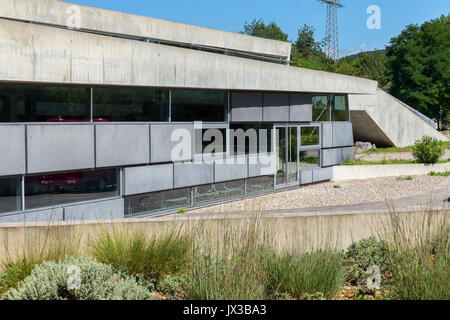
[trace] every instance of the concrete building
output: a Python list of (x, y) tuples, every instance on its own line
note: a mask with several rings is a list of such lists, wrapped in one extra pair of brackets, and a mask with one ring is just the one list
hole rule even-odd
[[(349, 106), (364, 108), (369, 117), (374, 117), (368, 108), (378, 109), (386, 94), (378, 92), (376, 81), (288, 66), (292, 44), (84, 6), (54, 0), (0, 0), (0, 222), (105, 219), (155, 214), (273, 191), (278, 188), (303, 185), (331, 179), (331, 167), (353, 157), (353, 134)], [(187, 142), (192, 152), (179, 152), (174, 159), (174, 151), (182, 141), (180, 133), (193, 137)], [(240, 141), (231, 134), (242, 132), (254, 132), (255, 136)], [(268, 166), (263, 156), (278, 160)], [(215, 144), (214, 153), (207, 148)]]

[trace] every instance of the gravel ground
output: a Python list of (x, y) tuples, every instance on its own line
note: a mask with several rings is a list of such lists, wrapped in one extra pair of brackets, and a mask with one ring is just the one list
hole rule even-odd
[[(361, 159), (367, 161), (383, 161), (383, 159), (390, 160), (414, 160), (413, 156), (412, 156), (411, 152), (391, 152), (389, 153), (384, 153), (362, 154), (358, 154), (357, 153), (356, 158)], [(448, 149), (446, 150), (445, 151), (445, 155), (440, 158), (440, 160), (443, 160), (450, 159), (450, 150)]]
[(308, 186), (292, 190), (270, 194), (253, 198), (240, 200), (210, 207), (189, 211), (189, 213), (215, 213), (236, 212), (262, 210), (274, 210), (317, 207), (337, 205), (345, 205), (392, 200), (432, 192), (434, 189), (448, 187), (450, 190), (450, 177), (433, 177), (426, 175), (412, 176), (413, 180), (400, 180), (396, 177), (380, 178), (347, 181), (338, 183), (341, 188), (335, 188), (336, 183), (330, 182)]

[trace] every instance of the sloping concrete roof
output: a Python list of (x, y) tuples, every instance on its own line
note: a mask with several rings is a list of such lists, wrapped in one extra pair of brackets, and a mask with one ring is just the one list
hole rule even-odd
[(92, 31), (154, 39), (186, 44), (193, 44), (279, 57), (290, 59), (291, 43), (282, 41), (271, 40), (207, 28), (136, 15), (73, 4), (67, 2), (52, 0), (0, 0), (0, 17), (17, 20), (35, 22), (65, 27), (74, 22), (73, 17), (79, 13), (79, 28)]

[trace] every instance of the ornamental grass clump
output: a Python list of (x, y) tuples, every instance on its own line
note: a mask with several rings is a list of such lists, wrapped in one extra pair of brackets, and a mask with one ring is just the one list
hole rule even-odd
[(189, 259), (190, 238), (173, 231), (167, 231), (149, 235), (140, 230), (131, 231), (114, 229), (115, 230), (102, 232), (98, 238), (91, 243), (89, 252), (94, 258), (103, 263), (109, 264), (121, 271), (133, 275), (143, 276), (146, 281), (154, 280), (158, 283), (165, 275), (182, 273), (186, 271)]
[(2, 299), (9, 300), (145, 300), (151, 298), (151, 293), (144, 287), (138, 284), (134, 278), (120, 275), (114, 271), (112, 267), (84, 257), (74, 258), (70, 256), (59, 262), (44, 262), (34, 268), (29, 276), (19, 283), (18, 289), (13, 288), (6, 292)]

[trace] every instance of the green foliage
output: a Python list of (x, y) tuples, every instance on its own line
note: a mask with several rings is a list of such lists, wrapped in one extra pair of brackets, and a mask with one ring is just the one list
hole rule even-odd
[(365, 78), (371, 79), (377, 81), (380, 88), (388, 89), (388, 83), (389, 81), (386, 74), (386, 68), (387, 58), (380, 50), (376, 50), (370, 53), (362, 53), (360, 57), (356, 61), (354, 66), (356, 70), (354, 75)]
[[(13, 288), (6, 292), (3, 298), (6, 300), (144, 300), (150, 298), (151, 294), (147, 289), (141, 286), (133, 279), (129, 277), (121, 277), (113, 271), (112, 267), (84, 257), (77, 258), (69, 257), (60, 262), (45, 262), (36, 266), (28, 277), (24, 281), (20, 283), (17, 289)], [(80, 284), (79, 288), (70, 289), (69, 284), (72, 277), (76, 277), (71, 268), (75, 266), (79, 268)]]
[(5, 292), (11, 288), (16, 288), (20, 282), (30, 275), (35, 266), (36, 265), (42, 262), (34, 259), (24, 258), (16, 262), (12, 262), (8, 263), (3, 266), (4, 271), (2, 280), (0, 283), (0, 294)]
[(421, 25), (409, 25), (402, 31), (400, 35), (391, 39), (390, 45), (387, 49), (388, 65), (389, 76), (392, 83), (390, 93), (399, 99), (410, 105), (431, 118), (439, 118), (439, 109), (443, 108), (445, 119), (450, 112), (450, 92), (448, 84), (450, 83), (450, 31), (449, 16), (441, 16), (440, 18), (429, 21)]
[(421, 140), (417, 140), (414, 145), (412, 154), (416, 161), (420, 163), (431, 164), (438, 162), (439, 158), (444, 155), (444, 150), (442, 142), (434, 138), (429, 137), (425, 135)]
[(273, 295), (281, 293), (286, 293), (293, 297), (305, 299), (309, 296), (316, 294), (320, 292), (325, 298), (333, 298), (338, 291), (342, 283), (344, 274), (342, 255), (326, 250), (320, 250), (312, 253), (295, 255), (270, 253), (267, 258), (266, 267), (267, 279), (266, 283), (268, 292)]
[(360, 284), (365, 285), (365, 281), (367, 277), (366, 272), (367, 268), (374, 265), (380, 268), (382, 279), (382, 284), (388, 280), (390, 273), (390, 268), (389, 257), (391, 250), (389, 243), (385, 241), (378, 241), (373, 235), (372, 237), (353, 243), (347, 250), (345, 254), (346, 268), (346, 281), (347, 281), (354, 285)]
[(433, 171), (431, 172), (427, 175), (432, 176), (441, 176), (446, 177), (450, 176), (450, 171), (440, 172), (435, 172)]
[(251, 23), (245, 22), (244, 25), (244, 29), (241, 33), (252, 36), (264, 38), (268, 39), (284, 41), (288, 41), (288, 35), (282, 31), (280, 27), (273, 21), (266, 25), (262, 19), (254, 19)]
[(415, 164), (416, 162), (412, 160), (385, 160), (385, 159), (381, 161), (367, 161), (359, 159), (354, 159), (356, 160), (348, 160), (340, 164), (345, 166), (362, 165), (384, 165), (403, 164)]
[(90, 252), (94, 258), (103, 263), (109, 264), (122, 271), (126, 272), (131, 275), (135, 275), (142, 274), (147, 281), (154, 279), (157, 281), (161, 280), (164, 275), (170, 274), (174, 274), (186, 271), (188, 263), (189, 257), (188, 253), (190, 244), (189, 240), (173, 232), (168, 232), (163, 234), (155, 235), (149, 238), (142, 232), (129, 233), (116, 230), (112, 232), (105, 232), (95, 241), (91, 245)]
[(172, 300), (182, 300), (186, 298), (187, 275), (183, 274), (177, 274), (173, 275), (168, 275), (163, 278), (158, 285), (158, 292), (164, 295), (167, 299)]

